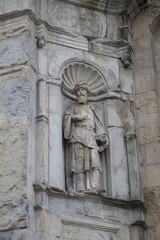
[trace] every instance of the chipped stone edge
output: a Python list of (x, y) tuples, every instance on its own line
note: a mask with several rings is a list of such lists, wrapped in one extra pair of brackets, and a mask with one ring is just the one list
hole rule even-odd
[[(146, 209), (143, 202), (142, 201), (137, 199), (133, 200), (118, 199), (104, 196), (99, 194), (91, 193), (84, 193), (68, 192), (51, 186), (45, 182), (37, 182), (33, 184), (33, 185), (35, 192), (36, 193), (40, 192), (44, 192), (48, 194), (50, 196), (54, 196), (71, 199), (78, 199), (85, 200), (87, 196), (87, 199), (93, 202), (98, 202), (106, 204), (113, 206), (120, 207), (126, 209), (140, 208), (143, 212), (146, 212)], [(35, 208), (38, 208), (38, 206), (35, 206)]]

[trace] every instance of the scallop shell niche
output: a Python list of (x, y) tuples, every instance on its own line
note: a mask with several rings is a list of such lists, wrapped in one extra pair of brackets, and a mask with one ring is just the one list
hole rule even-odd
[(75, 85), (80, 82), (88, 83), (87, 84), (91, 92), (90, 97), (91, 98), (93, 97), (102, 95), (108, 91), (108, 85), (107, 81), (101, 72), (93, 66), (82, 63), (73, 63), (75, 64), (71, 64), (65, 68), (64, 69), (62, 75), (62, 90), (64, 94), (71, 98), (75, 99), (74, 90)]

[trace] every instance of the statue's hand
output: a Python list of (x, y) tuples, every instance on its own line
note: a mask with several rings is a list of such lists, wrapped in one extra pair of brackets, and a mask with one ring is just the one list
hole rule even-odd
[(109, 141), (108, 142), (108, 137), (107, 136), (102, 134), (103, 135), (96, 135), (95, 138), (96, 141), (98, 146), (106, 144), (104, 145), (108, 145)]
[(72, 121), (83, 121), (88, 119), (88, 116), (86, 115), (72, 115)]

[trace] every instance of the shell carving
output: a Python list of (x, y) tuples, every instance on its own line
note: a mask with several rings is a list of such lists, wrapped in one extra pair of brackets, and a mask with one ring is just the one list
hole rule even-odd
[(83, 63), (73, 63), (75, 64), (71, 64), (66, 68), (64, 70), (62, 76), (62, 87), (66, 90), (70, 92), (72, 95), (75, 85), (79, 82), (83, 82), (87, 83), (90, 89), (91, 93), (91, 95), (100, 95), (106, 93), (108, 89), (108, 85), (102, 74), (96, 69), (91, 66), (88, 65)]

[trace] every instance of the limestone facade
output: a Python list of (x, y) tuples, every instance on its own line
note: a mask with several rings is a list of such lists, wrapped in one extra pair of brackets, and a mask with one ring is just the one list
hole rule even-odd
[[(0, 144), (0, 240), (43, 240), (95, 240), (158, 240), (160, 236), (159, 203), (159, 111), (159, 46), (159, 8), (158, 1), (112, 0), (104, 1), (90, 0), (32, 0), (14, 1), (1, 0), (0, 5), (0, 126), (1, 131)], [(70, 192), (67, 188), (68, 147), (67, 142), (64, 138), (62, 124), (67, 107), (76, 101), (75, 96), (72, 91), (78, 77), (76, 68), (80, 73), (79, 80), (84, 80), (87, 74), (88, 82), (93, 90), (88, 100), (94, 107), (104, 126), (109, 139), (109, 146), (100, 155), (103, 171), (101, 175), (101, 183), (106, 192), (101, 194), (95, 193), (80, 193), (76, 191)]]
[(144, 196), (144, 202), (147, 209), (147, 213), (145, 217), (148, 228), (146, 232), (146, 239), (151, 239), (156, 240), (160, 238), (160, 220), (159, 222), (160, 204), (159, 200), (160, 186), (159, 182), (160, 176), (160, 163), (159, 158), (160, 154), (159, 137), (160, 136), (159, 119), (159, 70), (159, 23), (160, 5), (158, 1), (151, 1), (149, 7), (145, 7), (133, 22), (133, 48), (135, 53), (134, 68), (135, 93), (136, 97), (136, 114), (138, 134), (139, 156), (140, 166)]

